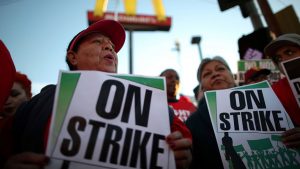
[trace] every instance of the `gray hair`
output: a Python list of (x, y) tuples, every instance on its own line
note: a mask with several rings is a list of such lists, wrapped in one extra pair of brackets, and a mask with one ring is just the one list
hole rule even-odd
[(204, 66), (213, 61), (217, 61), (221, 63), (231, 72), (231, 70), (227, 63), (223, 58), (219, 56), (216, 56), (212, 58), (204, 58), (201, 62), (198, 69), (197, 74), (197, 78), (199, 82), (200, 84), (201, 82), (201, 76)]

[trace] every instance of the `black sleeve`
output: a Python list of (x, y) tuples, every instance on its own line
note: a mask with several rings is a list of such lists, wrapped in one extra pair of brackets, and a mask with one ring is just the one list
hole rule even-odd
[(15, 115), (15, 119), (14, 119), (12, 128), (13, 136), (13, 149), (14, 153), (18, 153), (26, 151), (30, 151), (40, 153), (44, 153), (44, 131), (48, 120), (51, 116), (54, 101), (55, 91), (56, 85), (49, 85), (44, 87), (40, 93), (32, 98), (31, 100), (25, 103), (20, 106)]

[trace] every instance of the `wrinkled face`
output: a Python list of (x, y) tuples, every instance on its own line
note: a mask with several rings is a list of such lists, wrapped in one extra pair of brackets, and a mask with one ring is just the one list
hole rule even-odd
[(288, 46), (283, 46), (277, 49), (274, 56), (272, 56), (272, 59), (275, 64), (279, 66), (280, 71), (283, 73), (283, 70), (280, 63), (287, 60), (295, 58), (300, 57), (300, 46), (286, 45)]
[(4, 113), (3, 116), (9, 116), (14, 114), (19, 106), (24, 102), (29, 100), (29, 98), (27, 96), (25, 91), (20, 83), (16, 82), (15, 81), (11, 90), (10, 95), (7, 100), (4, 106), (4, 111), (1, 113)]
[(117, 71), (118, 60), (116, 52), (114, 50), (114, 46), (113, 44), (108, 37), (105, 36), (98, 33), (93, 33), (91, 34), (86, 36), (84, 40), (80, 44), (77, 52), (69, 51), (68, 54), (68, 59), (73, 66), (76, 67), (76, 70), (94, 70), (112, 73), (116, 73)]
[(179, 78), (178, 74), (174, 71), (173, 70), (169, 70), (165, 72), (161, 75), (166, 77), (167, 92), (168, 98), (169, 96), (172, 97), (176, 97), (176, 96), (179, 91)]
[(225, 65), (218, 61), (211, 61), (205, 65), (201, 74), (201, 83), (204, 91), (214, 90), (225, 89), (230, 88), (235, 86), (233, 76), (231, 72), (227, 68)]

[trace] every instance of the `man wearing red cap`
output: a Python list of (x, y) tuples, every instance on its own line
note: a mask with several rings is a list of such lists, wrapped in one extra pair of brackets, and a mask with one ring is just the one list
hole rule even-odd
[[(15, 150), (19, 153), (8, 160), (5, 167), (8, 168), (25, 168), (44, 167), (48, 162), (48, 158), (43, 154), (45, 151), (49, 129), (52, 109), (54, 100), (55, 89), (55, 85), (50, 85), (42, 89), (41, 93), (36, 96), (29, 102), (17, 111), (13, 130), (14, 132)], [(118, 58), (117, 53), (123, 46), (125, 39), (125, 30), (118, 22), (111, 20), (102, 20), (91, 25), (86, 29), (82, 31), (74, 37), (68, 46), (66, 60), (70, 70), (93, 70), (113, 73), (117, 73)], [(189, 166), (191, 159), (191, 154), (190, 150), (191, 146), (191, 135), (189, 131), (181, 121), (177, 117), (172, 117), (173, 119), (171, 127), (172, 133), (166, 137), (166, 141), (174, 152), (176, 164), (177, 168), (186, 168)]]
[(261, 81), (268, 80), (268, 75), (272, 72), (268, 69), (261, 69), (257, 67), (253, 67), (251, 68), (245, 72), (245, 84), (249, 84), (256, 83)]
[[(286, 77), (271, 85), (274, 91), (283, 105), (290, 117), (296, 127), (283, 133), (283, 142), (287, 147), (292, 148), (300, 148), (300, 109), (289, 85), (287, 78)], [(285, 34), (280, 36), (276, 39), (271, 42), (266, 46), (264, 50), (266, 55), (270, 57), (275, 65), (279, 68), (280, 72), (284, 74), (283, 69), (281, 65), (281, 62), (292, 59), (300, 57), (300, 35), (292, 33), (290, 34)], [(297, 70), (300, 71), (300, 69)]]

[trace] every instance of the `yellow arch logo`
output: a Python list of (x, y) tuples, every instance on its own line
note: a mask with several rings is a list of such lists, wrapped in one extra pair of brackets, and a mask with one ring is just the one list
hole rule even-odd
[[(166, 20), (166, 16), (164, 6), (162, 0), (152, 0), (152, 4), (153, 4), (156, 16), (159, 21), (163, 21)], [(94, 10), (94, 16), (97, 16), (102, 17), (106, 11), (108, 2), (108, 0), (96, 0), (96, 2)], [(136, 12), (137, 0), (122, 0), (124, 1), (125, 13), (127, 15), (136, 15)]]

